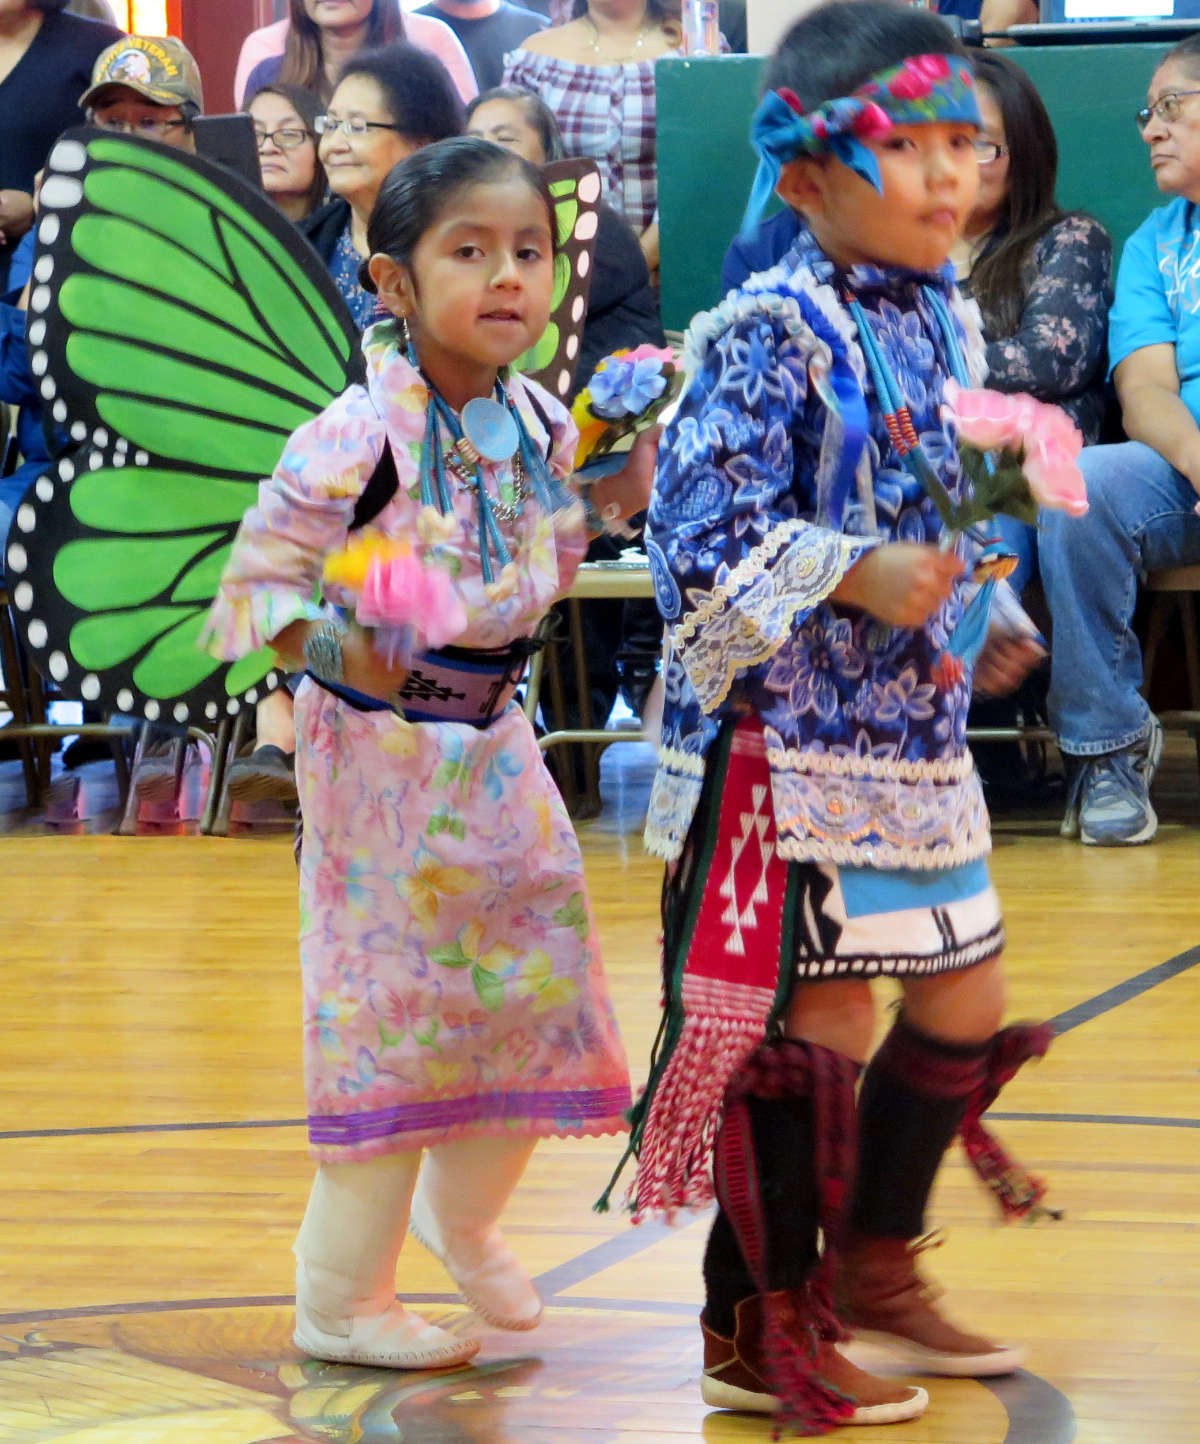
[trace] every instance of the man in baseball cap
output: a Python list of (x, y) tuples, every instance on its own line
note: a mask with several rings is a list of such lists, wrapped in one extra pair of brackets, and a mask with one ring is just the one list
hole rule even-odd
[(190, 123), (204, 109), (200, 71), (189, 50), (176, 38), (129, 35), (109, 46), (98, 58), (93, 69), (92, 84), (80, 101), (90, 123), (102, 128), (118, 130), (190, 150), (195, 149)]

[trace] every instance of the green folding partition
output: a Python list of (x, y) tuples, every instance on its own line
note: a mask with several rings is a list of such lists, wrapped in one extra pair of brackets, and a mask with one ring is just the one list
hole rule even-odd
[[(747, 135), (760, 84), (762, 57), (727, 57), (661, 60), (657, 66), (659, 184), (664, 324), (682, 330), (696, 312), (718, 301), (721, 260), (741, 220), (754, 169)], [(1087, 209), (1110, 229), (1117, 249), (1153, 207), (1165, 200), (1156, 187), (1132, 116), (1145, 101), (1147, 83), (1163, 51), (1159, 45), (1126, 44), (1011, 48), (1005, 54), (1026, 67), (1045, 100), (1055, 126), (1060, 147), (1059, 198), (1064, 207)]]

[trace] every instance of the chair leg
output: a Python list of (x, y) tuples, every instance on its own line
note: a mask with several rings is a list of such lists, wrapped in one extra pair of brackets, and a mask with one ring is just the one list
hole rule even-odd
[(1149, 697), (1159, 649), (1175, 604), (1175, 595), (1170, 593), (1161, 592), (1155, 595), (1150, 611), (1147, 623), (1146, 641), (1143, 650), (1143, 695)]
[[(3, 674), (5, 700), (15, 726), (28, 725), (32, 719), (30, 713), (30, 694), (25, 682), (25, 660), (21, 654), (7, 596), (0, 597), (0, 670)], [(28, 807), (38, 807), (42, 793), (38, 746), (31, 738), (16, 738), (18, 753), (21, 759)], [(31, 666), (29, 672), (31, 680), (38, 676)]]
[[(581, 606), (578, 598), (570, 597), (568, 603), (570, 622), (570, 637), (575, 669), (577, 695), (581, 728), (591, 730), (595, 724), (592, 716), (591, 699), (586, 652), (583, 639)], [(589, 807), (599, 810), (599, 750), (593, 743), (583, 743), (583, 770), (585, 799)]]
[(214, 835), (228, 836), (232, 801), (227, 781), (229, 763), (238, 757), (249, 729), (251, 714), (249, 709), (243, 708), (233, 721), (232, 733), (222, 761), (220, 785), (217, 795), (217, 809), (212, 828)]
[(1180, 609), (1183, 632), (1185, 659), (1190, 709), (1200, 711), (1200, 639), (1198, 639), (1194, 597), (1192, 593), (1182, 593), (1180, 597)]

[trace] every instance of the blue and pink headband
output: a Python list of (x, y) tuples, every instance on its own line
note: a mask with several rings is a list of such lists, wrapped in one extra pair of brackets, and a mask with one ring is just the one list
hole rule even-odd
[(778, 182), (783, 164), (800, 156), (830, 153), (882, 193), (882, 182), (876, 157), (862, 141), (884, 136), (895, 126), (942, 122), (981, 125), (972, 72), (964, 60), (942, 54), (912, 56), (872, 77), (848, 97), (834, 98), (806, 115), (798, 97), (788, 89), (767, 91), (755, 112), (750, 138), (760, 160), (742, 228), (743, 234), (757, 224)]

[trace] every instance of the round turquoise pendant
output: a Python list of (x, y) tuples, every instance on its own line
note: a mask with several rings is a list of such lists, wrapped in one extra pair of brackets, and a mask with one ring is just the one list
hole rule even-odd
[(462, 408), (461, 419), (464, 435), (480, 456), (494, 462), (502, 462), (512, 457), (518, 447), (519, 437), (516, 422), (507, 408), (491, 398), (474, 398)]

